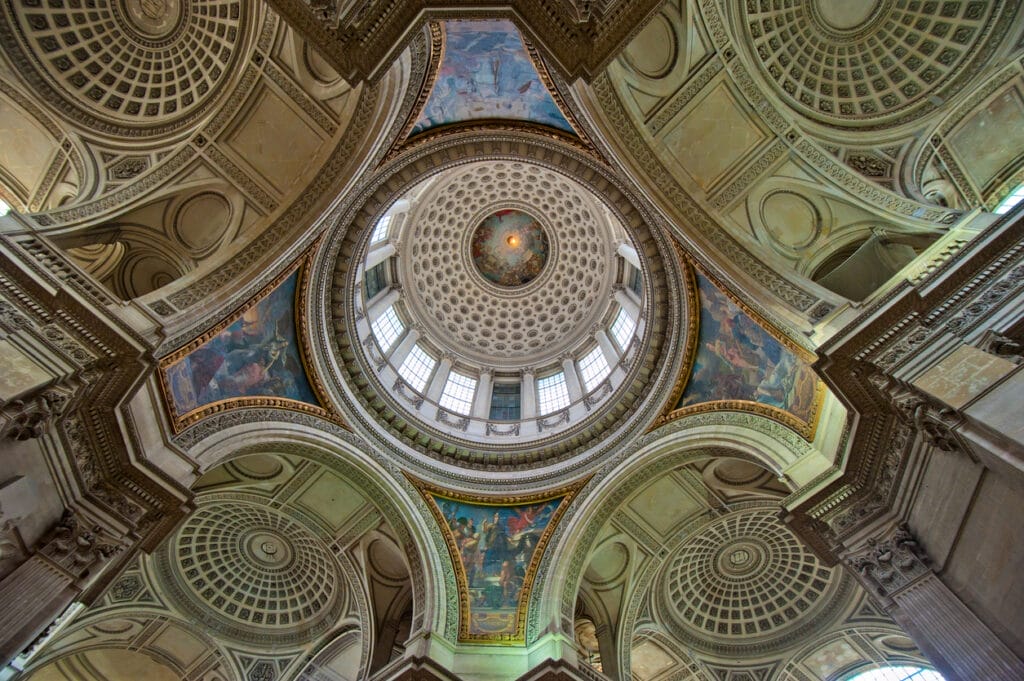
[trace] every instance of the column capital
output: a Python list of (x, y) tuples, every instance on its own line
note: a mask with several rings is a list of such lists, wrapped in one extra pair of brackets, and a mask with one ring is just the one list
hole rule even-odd
[(864, 548), (847, 558), (847, 562), (878, 595), (889, 598), (914, 584), (921, 578), (931, 574), (930, 559), (911, 531), (907, 523), (903, 522), (895, 526), (884, 535), (868, 539)]

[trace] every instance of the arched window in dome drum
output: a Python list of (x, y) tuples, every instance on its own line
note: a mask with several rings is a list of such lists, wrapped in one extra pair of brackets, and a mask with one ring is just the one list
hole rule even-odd
[(371, 323), (371, 328), (374, 335), (382, 352), (386, 353), (391, 350), (395, 343), (405, 331), (405, 327), (395, 311), (393, 305), (389, 305), (387, 309), (377, 318)]
[(452, 370), (449, 374), (439, 402), (441, 407), (456, 414), (468, 415), (472, 409), (473, 399), (477, 385), (477, 380), (473, 377), (462, 374)]
[(579, 370), (583, 380), (585, 388), (587, 392), (593, 391), (603, 380), (610, 373), (611, 369), (603, 352), (600, 346), (596, 346), (579, 361)]
[(438, 361), (427, 353), (417, 344), (412, 349), (399, 368), (398, 373), (413, 390), (422, 393)]
[(517, 381), (516, 383), (499, 382), (493, 383), (489, 415), (490, 420), (502, 420), (506, 421), (519, 420), (521, 416), (521, 383)]
[(390, 225), (393, 218), (392, 213), (384, 216), (380, 219), (375, 227), (370, 240), (370, 245), (376, 244), (382, 242), (388, 237)]
[(564, 372), (560, 372), (538, 379), (536, 383), (538, 399), (538, 409), (541, 416), (568, 407), (570, 403), (569, 395)]
[(628, 287), (639, 299), (642, 294), (642, 284), (641, 271), (637, 268), (631, 265), (630, 264), (628, 275)]
[(367, 271), (365, 277), (366, 299), (371, 300), (387, 286), (387, 262), (381, 262)]
[(636, 327), (636, 322), (629, 315), (623, 307), (617, 315), (611, 326), (612, 335), (619, 347), (623, 352), (628, 348)]

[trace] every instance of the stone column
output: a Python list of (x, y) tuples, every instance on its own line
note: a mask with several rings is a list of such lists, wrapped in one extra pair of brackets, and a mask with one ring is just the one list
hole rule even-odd
[(617, 253), (638, 270), (642, 269), (638, 254), (634, 247), (628, 243), (622, 242), (617, 247)]
[(421, 334), (421, 329), (417, 326), (409, 327), (403, 338), (399, 341), (397, 346), (388, 358), (389, 361), (396, 371), (397, 371), (407, 356), (409, 355), (419, 339)]
[(573, 404), (581, 400), (584, 394), (584, 389), (576, 366), (575, 357), (570, 354), (561, 356), (561, 362), (566, 382), (570, 403)]
[(484, 368), (480, 372), (472, 409), (472, 417), (478, 419), (488, 419), (491, 399), (493, 370), (489, 368)]
[(443, 355), (432, 377), (427, 386), (424, 394), (428, 401), (436, 404), (440, 399), (453, 363), (451, 355)]
[(399, 300), (401, 295), (401, 289), (392, 286), (385, 295), (379, 297), (371, 304), (367, 306), (366, 314), (368, 323), (372, 324), (387, 308)]
[(844, 558), (845, 562), (853, 569), (864, 586), (879, 599), (894, 619), (902, 626), (948, 681), (970, 681), (981, 679), (988, 681), (1018, 681), (1024, 678), (1024, 664), (939, 578), (929, 567), (929, 559), (906, 525), (902, 523), (882, 538), (868, 539), (866, 547)]
[(535, 374), (533, 368), (524, 368), (522, 375), (521, 398), (521, 420), (526, 420), (537, 416), (537, 400), (535, 382)]
[(372, 247), (367, 256), (365, 261), (364, 270), (367, 271), (373, 267), (389, 258), (397, 253), (397, 248), (393, 243), (385, 242)]
[(613, 293), (613, 298), (629, 315), (635, 322), (639, 323), (640, 313), (639, 304), (625, 288), (620, 285), (615, 285)]
[(97, 535), (97, 530), (88, 531), (82, 528), (73, 514), (67, 511), (45, 541), (41, 549), (0, 582), (0, 653), (4, 666), (27, 647), (68, 607), (98, 570), (120, 548), (114, 545), (102, 543)]

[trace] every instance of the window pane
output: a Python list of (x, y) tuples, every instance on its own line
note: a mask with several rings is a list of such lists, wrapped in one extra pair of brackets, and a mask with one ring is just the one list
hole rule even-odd
[(378, 264), (366, 272), (365, 278), (366, 294), (366, 299), (369, 300), (376, 296), (380, 291), (384, 289), (387, 283), (386, 270), (387, 261)]
[(392, 219), (392, 215), (384, 215), (377, 224), (371, 236), (370, 245), (375, 244), (385, 240), (388, 236), (389, 228)]
[(935, 671), (913, 666), (889, 666), (865, 671), (848, 678), (848, 681), (945, 681), (943, 676)]
[(521, 416), (521, 383), (497, 383), (493, 384), (490, 408), (490, 420), (519, 420)]
[(620, 308), (619, 312), (612, 324), (611, 329), (612, 334), (616, 342), (623, 351), (628, 347), (636, 328), (636, 323), (628, 314), (624, 309)]
[(570, 402), (564, 373), (559, 373), (537, 380), (538, 405), (540, 416), (569, 406)]
[(600, 346), (594, 348), (579, 361), (579, 367), (584, 383), (587, 392), (594, 390), (610, 372), (610, 368)]
[(476, 388), (477, 379), (452, 371), (449, 375), (439, 402), (441, 407), (455, 413), (466, 415), (471, 413), (473, 399)]
[(400, 375), (411, 388), (418, 392), (422, 393), (437, 361), (426, 353), (419, 345), (415, 345), (398, 370)]
[(629, 287), (639, 298), (642, 295), (641, 290), (642, 292), (641, 274), (640, 270), (634, 267), (630, 266)]
[(393, 306), (389, 306), (380, 317), (374, 320), (371, 326), (372, 331), (377, 340), (378, 344), (384, 353), (388, 352), (397, 340), (403, 334), (405, 329), (404, 325), (398, 317)]
[(1024, 199), (1024, 185), (1020, 185), (1010, 194), (994, 209), (994, 213), (999, 214), (1003, 214), (1007, 213)]

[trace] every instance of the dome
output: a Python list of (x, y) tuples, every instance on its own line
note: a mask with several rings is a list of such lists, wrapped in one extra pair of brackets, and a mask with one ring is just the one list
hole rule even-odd
[(392, 198), (366, 217), (360, 231), (347, 233), (357, 257), (334, 260), (334, 282), (329, 305), (340, 357), (356, 360), (338, 363), (367, 418), (388, 423), (408, 461), (422, 463), (422, 453), (461, 468), (489, 468), (527, 464), (542, 467), (570, 460), (574, 453), (603, 454), (594, 445), (620, 429), (638, 427), (637, 419), (608, 418), (611, 411), (635, 417), (648, 394), (638, 387), (652, 380), (668, 380), (663, 361), (653, 373), (646, 372), (659, 355), (667, 320), (680, 303), (665, 305), (675, 288), (665, 286), (665, 270), (652, 268), (647, 254), (661, 250), (657, 235), (624, 196), (613, 191), (611, 200), (576, 175), (526, 156), (458, 164), (394, 187)]
[(301, 522), (280, 511), (236, 500), (219, 500), (202, 505), (181, 528), (160, 557), (162, 572), (181, 606), (196, 617), (241, 640), (251, 640), (255, 636), (286, 642), (308, 640), (330, 626), (344, 605), (343, 588), (336, 564), (327, 546)]

